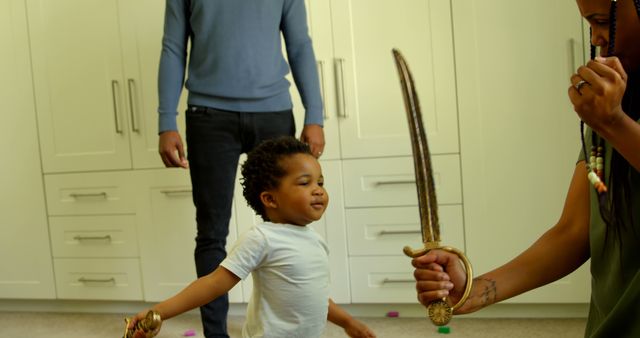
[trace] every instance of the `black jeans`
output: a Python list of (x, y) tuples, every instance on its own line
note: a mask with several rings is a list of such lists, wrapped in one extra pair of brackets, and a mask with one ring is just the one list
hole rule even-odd
[[(214, 271), (226, 256), (225, 248), (231, 214), (234, 187), (239, 156), (251, 150), (263, 140), (285, 135), (293, 136), (295, 132), (295, 123), (291, 110), (276, 112), (247, 113), (224, 111), (206, 107), (190, 106), (186, 113), (186, 136), (188, 156), (194, 202), (196, 209), (197, 232), (195, 254), (196, 271), (199, 278)], [(209, 338), (218, 337), (228, 338), (227, 329), (228, 297), (226, 294), (200, 308), (205, 337)]]

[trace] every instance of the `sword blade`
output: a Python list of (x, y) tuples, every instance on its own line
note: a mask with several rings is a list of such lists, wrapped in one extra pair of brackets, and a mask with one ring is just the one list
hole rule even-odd
[(413, 156), (418, 198), (423, 243), (432, 243), (440, 241), (440, 231), (437, 207), (437, 202), (433, 178), (430, 154), (426, 135), (422, 120), (421, 112), (413, 78), (408, 66), (403, 56), (397, 49), (393, 49), (393, 54), (400, 79), (403, 97), (409, 126)]

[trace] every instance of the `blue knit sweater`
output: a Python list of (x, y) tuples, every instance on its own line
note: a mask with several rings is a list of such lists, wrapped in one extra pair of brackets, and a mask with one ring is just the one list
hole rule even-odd
[[(289, 89), (290, 83), (285, 79), (290, 67), (305, 108), (305, 124), (322, 124), (322, 104), (315, 58), (307, 25), (304, 0), (166, 0), (166, 12), (158, 81), (159, 103), (159, 131), (177, 130), (176, 122), (178, 102), (184, 83), (189, 92), (188, 104), (240, 112), (270, 112), (291, 109), (292, 105)], [(289, 65), (282, 54), (281, 32), (285, 42)], [(187, 63), (187, 46), (190, 39), (190, 46), (187, 75), (185, 71)]]

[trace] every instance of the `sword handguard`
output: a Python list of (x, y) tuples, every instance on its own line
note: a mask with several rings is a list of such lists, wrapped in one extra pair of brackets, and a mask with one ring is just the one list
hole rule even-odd
[[(450, 252), (458, 256), (463, 263), (466, 271), (466, 283), (465, 290), (460, 300), (455, 305), (451, 306), (451, 314), (465, 303), (469, 296), (473, 285), (473, 270), (470, 262), (464, 253), (460, 250), (456, 248), (448, 246), (435, 246), (431, 245), (440, 243), (425, 243), (425, 247), (421, 249), (413, 250), (409, 246), (405, 246), (403, 250), (406, 255), (412, 258), (416, 258), (424, 255), (433, 250), (441, 250)], [(451, 317), (442, 324), (443, 320), (436, 319), (431, 316), (431, 311), (429, 311), (432, 322), (439, 326), (446, 325)], [(435, 301), (428, 305), (428, 310), (433, 304), (441, 301)], [(444, 302), (447, 298), (442, 298)]]

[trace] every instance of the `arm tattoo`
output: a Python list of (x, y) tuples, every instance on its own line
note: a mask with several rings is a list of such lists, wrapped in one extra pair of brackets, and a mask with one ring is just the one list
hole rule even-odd
[(478, 285), (480, 289), (480, 293), (473, 297), (480, 297), (480, 302), (483, 307), (492, 304), (496, 302), (497, 294), (497, 288), (496, 281), (491, 279), (479, 277), (474, 279), (474, 284)]

